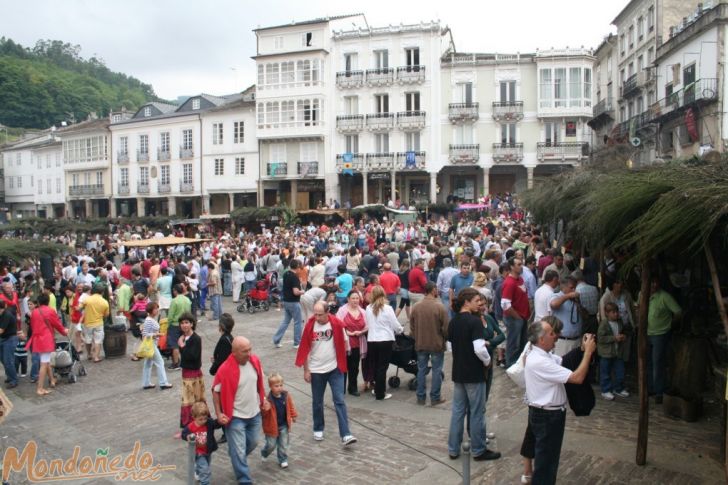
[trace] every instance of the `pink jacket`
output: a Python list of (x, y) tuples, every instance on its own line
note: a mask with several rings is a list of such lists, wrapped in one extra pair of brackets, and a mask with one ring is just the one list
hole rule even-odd
[(32, 352), (39, 353), (53, 352), (55, 349), (54, 329), (63, 335), (67, 337), (67, 331), (61, 323), (57, 313), (52, 309), (44, 305), (35, 309), (31, 314), (30, 323), (32, 334), (26, 345), (26, 349), (30, 349)]

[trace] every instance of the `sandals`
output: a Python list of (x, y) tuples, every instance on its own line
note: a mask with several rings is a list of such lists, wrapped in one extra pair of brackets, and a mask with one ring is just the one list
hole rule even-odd
[(49, 394), (53, 391), (46, 389), (36, 390), (37, 395), (42, 396), (44, 396)]

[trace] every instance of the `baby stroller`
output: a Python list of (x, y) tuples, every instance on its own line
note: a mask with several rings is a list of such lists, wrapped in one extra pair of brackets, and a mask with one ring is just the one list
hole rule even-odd
[(242, 302), (237, 306), (237, 311), (242, 313), (247, 310), (250, 314), (254, 314), (256, 311), (261, 310), (268, 311), (270, 307), (268, 300), (269, 296), (269, 283), (267, 279), (257, 281), (255, 287), (248, 291), (245, 295)]
[[(418, 370), (417, 357), (417, 353), (415, 349), (415, 338), (402, 334), (395, 336), (395, 343), (394, 343), (390, 360), (390, 364), (396, 366), (397, 370), (395, 375), (388, 378), (388, 383), (391, 388), (398, 388), (401, 382), (398, 375), (400, 368), (409, 374), (414, 374), (413, 378), (408, 381), (408, 390), (416, 390), (417, 386), (417, 376)], [(426, 374), (430, 373), (430, 367), (428, 367)]]
[(77, 382), (77, 377), (87, 375), (85, 368), (81, 362), (79, 354), (73, 346), (70, 341), (57, 341), (55, 345), (55, 350), (51, 355), (51, 365), (56, 378), (65, 378), (69, 384)]
[(265, 279), (267, 285), (267, 289), (269, 293), (269, 304), (278, 305), (281, 300), (281, 291), (278, 284), (279, 280), (278, 276), (276, 272), (271, 272), (266, 274)]

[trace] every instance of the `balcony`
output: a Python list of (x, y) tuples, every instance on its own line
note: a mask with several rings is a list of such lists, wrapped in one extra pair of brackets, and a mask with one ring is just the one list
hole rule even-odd
[(270, 177), (284, 177), (288, 175), (288, 167), (286, 162), (276, 161), (278, 162), (267, 162), (267, 169), (266, 174)]
[(683, 115), (689, 108), (702, 106), (718, 100), (717, 79), (713, 78), (700, 79), (684, 87), (664, 98), (654, 105), (652, 109), (653, 121), (658, 121), (662, 123)]
[(364, 115), (340, 115), (336, 117), (336, 123), (337, 131), (341, 133), (356, 133), (362, 131), (364, 127)]
[(147, 152), (143, 152), (139, 150), (137, 150), (136, 159), (138, 163), (144, 163), (149, 162), (149, 153)]
[(297, 161), (297, 174), (302, 177), (314, 177), (314, 178), (319, 176), (319, 161)]
[(351, 71), (347, 71), (337, 72), (336, 77), (336, 83), (339, 88), (347, 89), (348, 88), (355, 88), (363, 86), (364, 78), (364, 72), (361, 70), (353, 70)]
[(163, 194), (170, 193), (171, 191), (171, 184), (168, 182), (164, 183), (160, 181), (159, 181), (157, 185), (157, 191), (159, 194)]
[(493, 111), (492, 115), (495, 121), (514, 122), (522, 120), (524, 116), (523, 109), (523, 101), (507, 101), (505, 102), (493, 102), (492, 105)]
[(381, 69), (370, 69), (366, 70), (366, 81), (367, 85), (372, 86), (380, 86), (391, 85), (394, 80), (394, 69), (390, 68), (383, 68)]
[(387, 153), (368, 153), (366, 156), (366, 163), (367, 171), (372, 172), (392, 171), (394, 168), (395, 155), (392, 151)]
[(493, 158), (494, 162), (509, 163), (520, 163), (523, 159), (523, 143), (494, 143), (492, 147), (493, 149)]
[(479, 144), (451, 144), (449, 147), (449, 159), (452, 164), (476, 164), (479, 160)]
[(362, 172), (364, 168), (365, 155), (360, 153), (352, 153), (350, 162), (345, 161), (347, 154), (338, 154), (336, 158), (336, 168), (338, 173), (344, 173), (345, 171), (358, 172)]
[(479, 119), (479, 103), (450, 103), (448, 106), (448, 116), (450, 121), (457, 123), (472, 121), (475, 121)]
[(555, 143), (545, 142), (539, 142), (537, 145), (537, 157), (539, 161), (555, 161), (580, 160), (588, 157), (588, 143), (584, 142), (559, 142)]
[(187, 181), (181, 180), (180, 183), (180, 193), (189, 193), (194, 192), (194, 184), (191, 180)]
[(423, 83), (425, 80), (425, 66), (419, 65), (414, 66), (403, 66), (397, 68), (397, 79), (398, 83), (403, 84), (410, 84)]
[(157, 160), (161, 162), (162, 161), (168, 161), (171, 159), (171, 155), (169, 150), (158, 149), (157, 152)]
[(640, 88), (638, 81), (638, 74), (634, 74), (625, 80), (620, 88), (620, 97), (630, 97), (638, 93)]
[(69, 186), (69, 196), (85, 196), (100, 195), (104, 195), (104, 184), (96, 184), (94, 185), (85, 185)]
[(180, 156), (179, 154), (180, 159), (189, 159), (194, 157), (194, 151), (192, 147), (191, 146), (189, 147), (180, 147)]
[(609, 116), (613, 118), (614, 107), (613, 106), (613, 102), (611, 98), (603, 99), (598, 102), (594, 107), (592, 111), (593, 113), (593, 118), (597, 118), (601, 116), (605, 115)]
[(399, 170), (425, 170), (426, 158), (426, 152), (422, 151), (410, 151), (406, 152), (397, 152), (396, 168)]
[(397, 127), (404, 131), (419, 131), (425, 127), (426, 111), (405, 111), (397, 113)]
[(142, 194), (149, 194), (150, 192), (150, 187), (148, 182), (146, 183), (139, 182), (137, 185), (137, 193)]
[(367, 128), (371, 131), (387, 131), (392, 130), (394, 126), (395, 113), (380, 113), (370, 114), (366, 115), (366, 122)]
[(130, 192), (130, 187), (128, 184), (124, 184), (120, 183), (118, 186), (118, 193), (121, 195), (128, 195)]
[(129, 156), (128, 152), (123, 152), (119, 151), (118, 153), (117, 151), (117, 162), (120, 164), (128, 164), (129, 162)]

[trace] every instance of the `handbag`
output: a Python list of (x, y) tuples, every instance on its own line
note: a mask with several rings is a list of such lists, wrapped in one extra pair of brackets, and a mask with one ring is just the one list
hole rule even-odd
[(528, 354), (531, 350), (531, 345), (529, 342), (524, 349), (524, 350), (515, 363), (510, 366), (506, 371), (507, 375), (511, 378), (511, 380), (515, 383), (520, 387), (525, 389), (526, 386), (525, 381), (525, 360)]
[(149, 336), (143, 339), (136, 353), (137, 357), (144, 359), (151, 359), (154, 355), (154, 342), (153, 337)]

